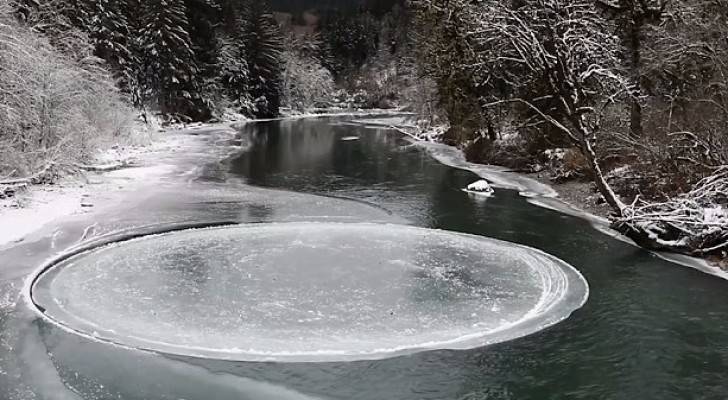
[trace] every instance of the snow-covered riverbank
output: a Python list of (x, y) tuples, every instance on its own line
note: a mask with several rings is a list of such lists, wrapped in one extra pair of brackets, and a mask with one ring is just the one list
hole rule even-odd
[[(185, 154), (197, 147), (196, 137), (181, 133), (206, 128), (202, 124), (184, 128), (175, 126), (164, 130), (151, 127), (148, 132), (143, 132), (146, 137), (145, 144), (129, 145), (115, 145), (108, 149), (99, 153), (95, 161), (99, 166), (118, 165), (124, 167), (105, 170), (80, 172), (74, 175), (64, 177), (50, 185), (34, 185), (12, 197), (0, 200), (0, 248), (23, 241), (26, 236), (59, 218), (113, 208), (128, 195), (136, 192), (141, 193), (145, 187), (153, 187), (163, 183), (167, 177), (186, 173), (176, 170), (175, 155)], [(219, 126), (227, 129), (227, 123)], [(235, 132), (231, 129), (231, 137)]]
[[(227, 115), (230, 121), (212, 124), (175, 125), (162, 129), (157, 121), (137, 129), (134, 138), (125, 138), (123, 143), (114, 144), (108, 149), (99, 152), (94, 164), (100, 166), (124, 166), (120, 168), (90, 168), (97, 171), (88, 171), (64, 177), (51, 185), (33, 185), (12, 197), (0, 200), (0, 248), (23, 241), (26, 236), (59, 218), (113, 208), (130, 193), (141, 192), (144, 187), (152, 187), (163, 182), (170, 174), (174, 174), (178, 163), (175, 156), (189, 152), (199, 152), (199, 140), (192, 136), (179, 133), (212, 128), (230, 130), (232, 136), (235, 132), (229, 127), (251, 122), (240, 115)], [(334, 110), (324, 113), (305, 113), (285, 116), (279, 119), (321, 118), (336, 116), (350, 116), (354, 117), (390, 115), (397, 110)]]
[[(356, 125), (362, 125), (374, 128), (393, 128), (407, 136), (414, 144), (424, 147), (432, 156), (442, 163), (454, 167), (468, 170), (485, 179), (495, 187), (516, 190), (532, 204), (586, 220), (596, 229), (618, 240), (637, 246), (633, 241), (610, 228), (609, 209), (595, 206), (584, 206), (594, 202), (595, 194), (590, 183), (577, 183), (555, 184), (536, 174), (525, 174), (511, 171), (503, 167), (479, 164), (467, 161), (461, 149), (437, 142), (442, 129), (437, 127), (428, 132), (413, 134), (417, 127), (409, 123), (406, 118), (397, 117), (362, 120), (356, 121)], [(720, 263), (710, 260), (673, 253), (652, 251), (656, 256), (671, 262), (728, 280), (728, 271)]]

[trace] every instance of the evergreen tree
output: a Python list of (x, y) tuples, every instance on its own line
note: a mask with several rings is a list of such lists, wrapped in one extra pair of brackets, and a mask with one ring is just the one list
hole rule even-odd
[(89, 30), (88, 21), (89, 23), (88, 10), (90, 5), (89, 0), (61, 0), (53, 1), (19, 0), (15, 4), (17, 15), (36, 31), (45, 35), (53, 46), (65, 55), (75, 59), (85, 59), (93, 51), (87, 36)]
[(250, 78), (250, 94), (255, 104), (256, 109), (255, 116), (264, 118), (277, 116), (280, 107), (282, 64), (281, 56), (283, 49), (283, 41), (277, 24), (274, 18), (261, 4), (256, 7), (250, 7), (251, 12), (246, 35), (246, 47)]
[(221, 5), (216, 0), (185, 0), (192, 48), (199, 70), (195, 76), (196, 84), (200, 87), (201, 93), (207, 99), (220, 91), (217, 79), (217, 70), (221, 62), (219, 58), (220, 54), (217, 26), (220, 20)]
[(41, 5), (39, 0), (16, 0), (13, 4), (15, 15), (22, 21), (27, 22), (30, 18), (33, 13), (37, 12)]
[(62, 7), (60, 11), (62, 15), (64, 15), (73, 26), (85, 32), (89, 32), (90, 28), (92, 11), (94, 7), (94, 3), (101, 0), (65, 0), (57, 3)]
[(644, 95), (645, 73), (643, 66), (643, 51), (653, 45), (646, 36), (649, 27), (661, 24), (665, 18), (664, 12), (669, 0), (598, 0), (594, 4), (607, 11), (607, 16), (614, 19), (619, 25), (618, 31), (623, 41), (623, 45), (626, 52), (625, 63), (630, 75), (632, 96), (630, 107), (630, 132), (633, 137), (638, 138), (643, 136), (643, 110), (641, 97)]
[(203, 120), (210, 117), (210, 109), (201, 96), (195, 75), (199, 72), (192, 46), (192, 41), (189, 34), (189, 27), (184, 0), (146, 0), (143, 7), (142, 45), (146, 59), (146, 83), (153, 92), (160, 111), (165, 114), (186, 116), (195, 120)]
[(127, 76), (128, 84), (126, 90), (131, 96), (132, 101), (135, 107), (143, 110), (148, 103), (152, 95), (151, 89), (147, 86), (146, 72), (151, 69), (147, 68), (148, 62), (146, 58), (143, 40), (141, 33), (144, 25), (144, 14), (142, 5), (145, 0), (126, 0), (119, 2), (127, 23), (129, 35), (127, 39), (127, 44), (130, 55), (131, 65), (128, 66), (129, 75)]
[(112, 0), (94, 0), (91, 5), (88, 16), (88, 25), (90, 37), (94, 43), (96, 56), (106, 61), (119, 80), (124, 90), (128, 91), (130, 83), (134, 76), (134, 70), (136, 63), (133, 59), (133, 54), (130, 48), (131, 33), (123, 5), (124, 1)]
[(226, 18), (218, 40), (218, 62), (217, 77), (223, 92), (237, 110), (247, 115), (253, 115), (252, 100), (250, 96), (250, 77), (244, 33), (248, 31), (248, 22), (239, 9), (231, 7), (224, 9)]
[(338, 78), (355, 73), (371, 56), (376, 55), (380, 27), (373, 15), (367, 12), (363, 13), (347, 13), (336, 11), (326, 14), (321, 20), (321, 31), (325, 46), (329, 53), (328, 59), (330, 63), (326, 65), (334, 74)]

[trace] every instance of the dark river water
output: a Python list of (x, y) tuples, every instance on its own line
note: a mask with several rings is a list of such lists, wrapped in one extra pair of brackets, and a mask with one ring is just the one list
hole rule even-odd
[[(460, 190), (479, 178), (470, 172), (445, 166), (395, 132), (342, 123), (344, 118), (250, 123), (238, 129), (245, 148), (221, 160), (210, 154), (186, 154), (181, 164), (198, 167), (183, 179), (174, 180), (112, 210), (84, 217), (73, 217), (21, 243), (0, 250), (0, 287), (8, 303), (0, 311), (0, 399), (319, 399), (728, 399), (728, 282), (669, 262), (597, 231), (586, 221), (532, 205), (516, 191), (497, 189), (495, 196), (484, 201)], [(14, 302), (27, 276), (56, 251), (76, 243), (79, 236), (96, 236), (121, 229), (144, 230), (150, 225), (177, 223), (323, 221), (390, 222), (480, 235), (531, 246), (551, 254), (573, 265), (587, 280), (591, 291), (587, 303), (564, 321), (527, 337), (471, 350), (435, 350), (381, 360), (313, 363), (241, 362), (145, 353), (90, 340), (63, 330), (40, 319), (21, 300)], [(228, 146), (228, 142), (211, 130), (194, 132), (209, 146)]]

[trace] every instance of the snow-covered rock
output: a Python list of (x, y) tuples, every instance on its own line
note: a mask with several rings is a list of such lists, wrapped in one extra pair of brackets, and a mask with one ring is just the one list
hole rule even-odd
[(466, 191), (468, 192), (480, 194), (485, 195), (493, 195), (494, 191), (490, 184), (485, 180), (479, 180), (467, 186)]
[(566, 149), (562, 148), (555, 148), (553, 149), (548, 149), (544, 151), (544, 154), (547, 159), (552, 162), (559, 161), (563, 161), (566, 155)]

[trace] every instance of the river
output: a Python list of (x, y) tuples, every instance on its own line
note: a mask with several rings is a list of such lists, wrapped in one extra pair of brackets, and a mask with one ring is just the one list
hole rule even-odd
[[(474, 197), (460, 190), (480, 178), (471, 172), (444, 165), (392, 130), (354, 125), (340, 117), (251, 123), (240, 126), (238, 140), (232, 141), (210, 129), (185, 132), (199, 138), (208, 147), (178, 156), (179, 169), (163, 184), (111, 209), (64, 220), (23, 242), (0, 250), (0, 399), (310, 399), (724, 399), (728, 394), (728, 285), (726, 281), (667, 261), (598, 231), (585, 220), (534, 205), (514, 190), (498, 189), (492, 198)], [(503, 240), (539, 249), (569, 263), (583, 275), (589, 286), (589, 300), (566, 319), (543, 330), (510, 341), (464, 350), (432, 350), (368, 360), (313, 362), (251, 362), (137, 351), (68, 332), (41, 318), (21, 296), (26, 281), (42, 263), (61, 250), (114, 231), (147, 232), (161, 225), (189, 226), (222, 223), (278, 222), (295, 223), (303, 221), (325, 223), (383, 223), (438, 229)], [(230, 154), (231, 144), (243, 145)]]

